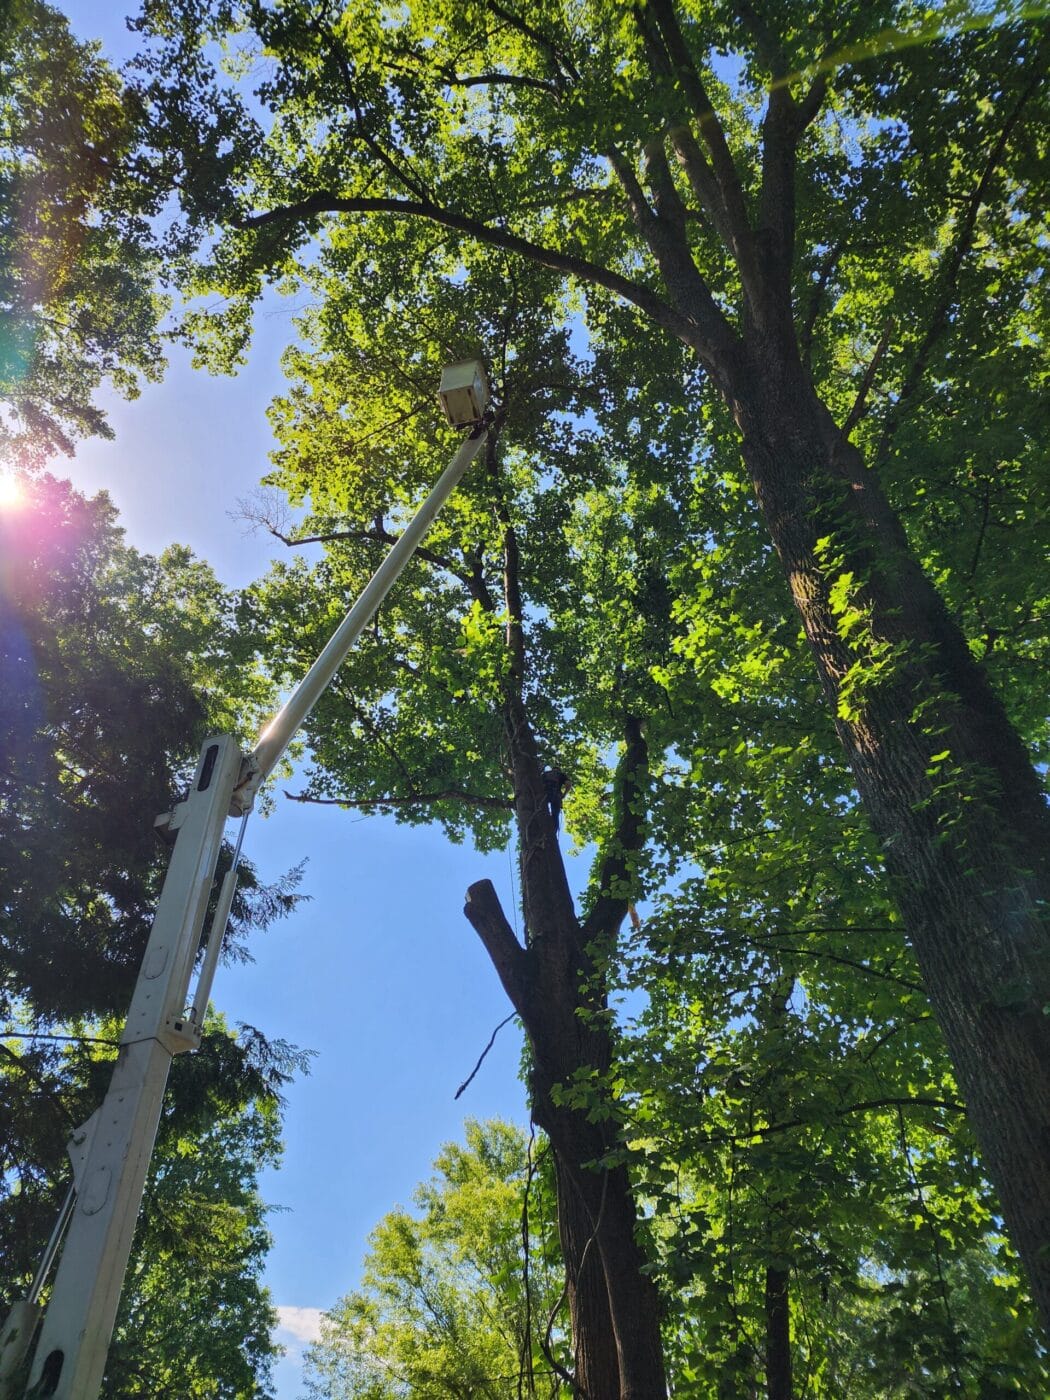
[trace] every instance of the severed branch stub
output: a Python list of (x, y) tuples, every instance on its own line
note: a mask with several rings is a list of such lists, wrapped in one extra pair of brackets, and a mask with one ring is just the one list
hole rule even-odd
[(528, 991), (531, 980), (528, 954), (518, 941), (506, 917), (492, 882), (487, 879), (473, 883), (467, 890), (464, 914), (479, 936), (513, 1005), (519, 1013), (528, 998)]

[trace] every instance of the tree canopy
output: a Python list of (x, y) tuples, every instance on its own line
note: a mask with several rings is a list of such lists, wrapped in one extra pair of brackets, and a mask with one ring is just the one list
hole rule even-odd
[[(1043, 1361), (1004, 1226), (1045, 1320), (1050, 1317), (1050, 964), (1046, 722), (1045, 459), (1045, 20), (1018, 5), (777, 6), (721, 0), (467, 5), (146, 0), (125, 98), (138, 126), (114, 171), (117, 205), (137, 212), (190, 302), (181, 327), (213, 369), (236, 366), (263, 286), (308, 291), (285, 394), (270, 410), (280, 443), (269, 483), (308, 515), (293, 528), (273, 501), (258, 514), (282, 538), (324, 542), (322, 562), (283, 564), (239, 601), (236, 648), (262, 653), (277, 684), (313, 655), (443, 463), (448, 445), (420, 415), (442, 361), (486, 353), (496, 399), (486, 453), (309, 723), (308, 800), (387, 809), (490, 846), (516, 838), (524, 932), (519, 939), (486, 881), (471, 887), (467, 911), (526, 1030), (532, 1114), (549, 1138), (577, 1388), (600, 1400), (649, 1394), (766, 1395), (1037, 1392)], [(561, 840), (595, 853), (583, 897), (570, 895)], [(569, 775), (562, 838), (551, 783)]]
[[(105, 496), (87, 500), (64, 482), (41, 476), (25, 482), (22, 502), (0, 515), (0, 924), (4, 966), (0, 1011), (0, 1093), (4, 1175), (0, 1201), (0, 1254), (5, 1304), (23, 1295), (38, 1266), (70, 1180), (65, 1142), (100, 1102), (117, 1052), (123, 1014), (138, 970), (167, 861), (151, 825), (192, 771), (196, 746), (218, 722), (231, 720), (216, 667), (229, 602), (209, 569), (176, 547), (157, 560), (128, 548)], [(105, 1395), (241, 1397), (265, 1395), (276, 1349), (269, 1335), (275, 1318), (260, 1276), (269, 1241), (257, 1175), (279, 1157), (280, 1090), (305, 1060), (294, 1048), (245, 1026), (235, 1032), (213, 1017), (198, 1053), (176, 1065), (105, 1385)], [(228, 954), (247, 957), (244, 938), (294, 908), (296, 872), (266, 887), (248, 866), (231, 929)]]
[(539, 1144), (534, 1157), (522, 1131), (498, 1120), (482, 1124), (467, 1120), (464, 1144), (447, 1143), (434, 1162), (434, 1176), (415, 1191), (416, 1210), (394, 1209), (377, 1226), (371, 1235), (360, 1288), (342, 1299), (322, 1320), (322, 1338), (307, 1351), (306, 1394), (327, 1400), (392, 1400), (407, 1393), (421, 1398), (480, 1397), (492, 1400), (514, 1393), (555, 1400), (567, 1392), (555, 1367), (565, 1365), (563, 1329), (546, 1326), (557, 1310), (561, 1287), (552, 1235), (552, 1202)]
[(57, 451), (70, 452), (78, 437), (111, 433), (94, 394), (104, 381), (126, 397), (134, 397), (142, 380), (157, 380), (165, 365), (156, 329), (165, 304), (156, 282), (160, 264), (148, 247), (142, 202), (127, 200), (127, 183), (113, 177), (134, 146), (137, 111), (129, 91), (95, 45), (76, 42), (59, 10), (38, 0), (8, 0), (0, 13), (0, 402), (3, 406), (0, 446), (6, 459), (39, 466)]

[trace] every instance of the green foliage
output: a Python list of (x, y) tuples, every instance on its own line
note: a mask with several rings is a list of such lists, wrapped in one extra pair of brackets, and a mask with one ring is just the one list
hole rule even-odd
[[(263, 1045), (249, 1032), (235, 1037), (218, 1017), (207, 1021), (201, 1052), (175, 1061), (102, 1391), (103, 1397), (192, 1397), (196, 1400), (264, 1400), (271, 1395), (270, 1372), (278, 1351), (270, 1336), (277, 1319), (261, 1277), (270, 1240), (258, 1187), (259, 1172), (279, 1162), (279, 1088), (303, 1062), (289, 1047)], [(122, 1024), (114, 1019), (64, 1024), (55, 1034), (0, 1027), (0, 1093), (3, 1099), (5, 1189), (0, 1200), (0, 1274), (4, 1281), (4, 1309), (28, 1287), (68, 1185), (68, 1167), (63, 1164), (66, 1137), (97, 1108), (111, 1071)]]
[[(6, 1304), (25, 1294), (68, 1185), (67, 1138), (95, 1110), (107, 1087), (125, 1009), (143, 952), (167, 857), (151, 826), (188, 778), (202, 738), (231, 719), (219, 655), (232, 624), (231, 605), (209, 570), (177, 547), (156, 560), (127, 548), (107, 498), (88, 500), (47, 475), (24, 483), (25, 499), (0, 517), (0, 934), (5, 963), (0, 1005), (0, 1104), (3, 1162), (0, 1202), (0, 1271)], [(268, 1242), (257, 1172), (277, 1160), (280, 1089), (305, 1062), (301, 1053), (246, 1026), (235, 1035), (213, 1018), (198, 1053), (176, 1061), (104, 1394), (118, 1396), (227, 1397), (232, 1400), (269, 1394), (272, 1310), (260, 1277)], [(267, 887), (246, 867), (227, 952), (245, 957), (244, 938), (294, 908), (297, 872)], [(268, 693), (248, 680), (243, 698)]]
[(116, 172), (130, 156), (139, 111), (114, 70), (101, 58), (98, 45), (77, 43), (58, 10), (36, 0), (7, 0), (0, 11), (0, 403), (5, 408), (0, 428), (0, 452), (25, 464), (38, 464), (56, 451), (71, 452), (75, 439), (90, 434), (110, 435), (104, 416), (93, 400), (94, 391), (105, 381), (127, 398), (136, 396), (142, 378), (157, 379), (164, 365), (156, 328), (165, 306), (154, 285), (160, 263), (149, 247), (148, 227)]
[[(114, 510), (104, 495), (88, 502), (64, 483), (45, 477), (26, 487), (25, 503), (0, 517), (0, 876), (0, 941), (4, 950), (3, 1011), (27, 1000), (40, 1017), (71, 1017), (123, 1009), (127, 1004), (165, 868), (165, 852), (152, 831), (153, 817), (169, 809), (206, 733), (229, 728), (236, 670), (218, 661), (233, 628), (231, 605), (208, 568), (177, 546), (155, 560), (124, 546)], [(242, 931), (292, 908), (291, 885), (262, 890), (249, 870), (233, 925)], [(249, 677), (240, 685), (249, 706), (270, 692)]]
[[(515, 8), (418, 0), (408, 8), (363, 0), (338, 8), (149, 0), (138, 81), (155, 123), (141, 158), (160, 184), (177, 174), (187, 235), (205, 239), (184, 289), (213, 299), (185, 323), (205, 363), (226, 370), (243, 354), (262, 282), (308, 293), (285, 394), (271, 410), (279, 445), (269, 483), (309, 513), (294, 538), (322, 538), (323, 558), (276, 568), (240, 604), (245, 644), (272, 659), (274, 679), (300, 674), (449, 454), (423, 413), (442, 361), (488, 351), (496, 390), (500, 451), (472, 473), (309, 725), (310, 795), (390, 809), (490, 847), (505, 841), (509, 787), (494, 698), (513, 653), (503, 576), (508, 524), (519, 548), (526, 703), (545, 759), (573, 773), (565, 824), (580, 848), (607, 842), (613, 816), (609, 790), (624, 714), (642, 716), (652, 757), (644, 851), (631, 874), (652, 900), (627, 948), (595, 957), (625, 992), (616, 1061), (605, 1076), (589, 1065), (560, 1095), (619, 1127), (668, 1305), (666, 1341), (677, 1395), (752, 1395), (768, 1365), (764, 1291), (769, 1274), (789, 1275), (796, 1371), (813, 1396), (1041, 1393), (1047, 1376), (1022, 1290), (957, 1105), (958, 1095), (832, 726), (858, 724), (908, 666), (929, 661), (872, 620), (872, 569), (823, 484), (806, 480), (806, 511), (823, 519), (815, 563), (850, 663), (829, 715), (739, 460), (739, 429), (710, 356), (698, 351), (697, 274), (729, 328), (750, 329), (742, 265), (678, 159), (667, 177), (680, 205), (678, 260), (655, 257), (624, 171), (656, 202), (660, 155), (683, 119), (681, 89), (649, 59), (639, 12), (600, 2)], [(903, 519), (911, 546), (1038, 759), (1046, 756), (1046, 443), (1045, 158), (1035, 120), (1044, 111), (1045, 25), (1011, 6), (747, 6), (692, 0), (674, 9), (735, 161), (746, 213), (771, 248), (775, 219), (760, 174), (770, 87), (802, 100), (814, 78), (827, 78), (829, 94), (800, 143), (789, 288), (800, 358), (833, 422), (846, 426)], [(431, 1241), (429, 1208), (380, 1227), (365, 1289), (351, 1297), (316, 1354), (317, 1386), (379, 1396), (430, 1384), (410, 1368), (419, 1349), (448, 1384), (449, 1334), (422, 1314), (418, 1285), (445, 1288), (456, 1245)], [(962, 770), (943, 735), (945, 697), (914, 697), (938, 818), (980, 795), (982, 773)], [(477, 1295), (440, 1292), (459, 1337)], [(397, 1365), (393, 1380), (368, 1362), (374, 1334)], [(493, 1361), (465, 1354), (476, 1384)], [(289, 534), (272, 502), (260, 514)]]
[[(271, 1340), (277, 1317), (261, 1278), (271, 1241), (258, 1188), (259, 1171), (280, 1163), (279, 1104), (273, 1091), (245, 1085), (237, 1099), (211, 1088), (203, 1105), (199, 1091), (200, 1067), (185, 1059), (175, 1063), (171, 1098), (143, 1203), (143, 1209), (102, 1395), (156, 1397), (167, 1395), (180, 1400), (266, 1400), (271, 1394), (271, 1370), (279, 1349)], [(295, 1057), (282, 1054), (248, 1075), (249, 1083), (275, 1071), (284, 1078), (297, 1066)], [(209, 1029), (214, 1046), (222, 1045), (223, 1024), (214, 1021)], [(179, 1072), (196, 1070), (197, 1087)]]
[(424, 1400), (443, 1400), (450, 1395), (498, 1400), (513, 1393), (556, 1400), (568, 1392), (544, 1354), (544, 1345), (565, 1365), (564, 1335), (556, 1322), (547, 1336), (548, 1320), (556, 1317), (561, 1289), (552, 1237), (552, 1200), (545, 1146), (528, 1144), (521, 1131), (496, 1120), (481, 1124), (468, 1119), (464, 1144), (447, 1144), (434, 1162), (435, 1175), (415, 1191), (415, 1211), (397, 1209), (386, 1215), (371, 1235), (360, 1288), (341, 1300), (322, 1321), (322, 1338), (307, 1350), (306, 1393), (317, 1400), (349, 1400), (349, 1396), (381, 1400), (408, 1395)]

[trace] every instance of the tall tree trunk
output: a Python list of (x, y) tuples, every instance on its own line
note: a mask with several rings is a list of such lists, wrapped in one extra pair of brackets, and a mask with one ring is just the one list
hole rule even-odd
[(786, 367), (782, 345), (775, 354), (753, 354), (731, 397), (758, 500), (779, 555), (865, 808), (882, 843), (889, 875), (968, 1105), (968, 1114), (1040, 1310), (1050, 1327), (1050, 1018), (1043, 1009), (1050, 1005), (1050, 809), (1028, 753), (932, 583), (925, 576), (877, 479), (839, 431), (797, 364)]
[[(792, 1234), (788, 1205), (772, 1180), (762, 1185), (761, 1196), (766, 1212), (766, 1247), (768, 1251), (764, 1287), (765, 1333), (765, 1376), (767, 1400), (792, 1400), (793, 1378), (790, 1321), (790, 1273), (784, 1262), (792, 1252)], [(756, 1020), (771, 1035), (767, 1051), (775, 1050), (775, 1057), (765, 1061), (755, 1102), (769, 1122), (776, 1121), (778, 1104), (782, 1107), (789, 1090), (782, 1080), (781, 1068), (791, 1065), (793, 1047), (789, 1035), (789, 1007), (795, 986), (795, 974), (786, 969), (778, 957), (770, 959), (771, 981), (756, 1010)]]
[(610, 850), (603, 859), (592, 909), (584, 922), (576, 915), (534, 737), (524, 702), (525, 652), (515, 533), (500, 500), (494, 440), (487, 458), (504, 524), (506, 639), (509, 661), (503, 709), (503, 725), (514, 795), (526, 937), (524, 949), (508, 923), (491, 882), (480, 881), (469, 888), (465, 914), (478, 933), (528, 1036), (533, 1061), (529, 1084), (533, 1118), (548, 1135), (554, 1157), (558, 1211), (574, 1349), (575, 1383), (584, 1400), (661, 1400), (666, 1395), (657, 1289), (644, 1270), (644, 1256), (635, 1236), (637, 1218), (627, 1169), (601, 1165), (618, 1140), (610, 1120), (590, 1122), (586, 1111), (555, 1103), (557, 1086), (569, 1086), (594, 1072), (600, 1085), (612, 1059), (604, 976), (595, 966), (594, 949), (610, 946), (626, 912), (632, 856), (642, 841), (644, 787), (649, 762), (640, 720), (625, 720), (626, 747), (619, 774), (620, 809)]
[(790, 1314), (789, 1273), (787, 1269), (769, 1266), (765, 1274), (766, 1388), (767, 1400), (792, 1400), (793, 1386), (790, 1334)]
[(593, 975), (579, 946), (580, 926), (533, 925), (529, 948), (523, 949), (507, 923), (490, 881), (470, 886), (465, 913), (482, 940), (525, 1027), (534, 1060), (529, 1086), (533, 1117), (548, 1135), (554, 1153), (560, 1237), (565, 1261), (577, 1386), (586, 1400), (658, 1400), (666, 1394), (659, 1323), (659, 1300), (654, 1284), (643, 1271), (645, 1258), (635, 1236), (636, 1212), (626, 1169), (599, 1165), (616, 1141), (604, 1125), (589, 1123), (585, 1113), (554, 1103), (553, 1088), (593, 1069), (602, 1076), (610, 1064), (609, 1038), (601, 1020), (594, 1022), (594, 993), (584, 988)]

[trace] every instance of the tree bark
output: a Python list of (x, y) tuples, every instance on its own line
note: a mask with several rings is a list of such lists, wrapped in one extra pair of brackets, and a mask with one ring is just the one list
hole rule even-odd
[[(585, 1113), (555, 1103), (555, 1085), (569, 1085), (580, 1071), (606, 1072), (612, 1051), (603, 1017), (592, 1014), (604, 1009), (604, 997), (594, 998), (592, 967), (579, 943), (580, 927), (574, 916), (571, 925), (541, 924), (535, 901), (529, 948), (522, 948), (510, 929), (490, 881), (481, 881), (469, 887), (465, 914), (481, 938), (528, 1035), (533, 1061), (529, 1084), (533, 1117), (550, 1139), (555, 1162), (560, 1237), (565, 1261), (577, 1388), (585, 1400), (660, 1400), (666, 1393), (656, 1287), (643, 1271), (645, 1258), (635, 1237), (636, 1213), (627, 1169), (599, 1165), (615, 1144), (615, 1133), (603, 1124), (590, 1123)], [(535, 823), (546, 817), (553, 839), (553, 823), (546, 813), (535, 812)], [(532, 846), (534, 864), (540, 848)]]
[[(737, 382), (732, 400), (756, 494), (795, 602), (861, 798), (884, 849), (886, 866), (964, 1094), (972, 1126), (1043, 1319), (1050, 1327), (1050, 1015), (1050, 942), (1046, 917), (1050, 904), (1050, 810), (1030, 756), (936, 590), (922, 570), (877, 479), (842, 435), (797, 364), (785, 365), (782, 352), (766, 356), (760, 347)], [(850, 600), (863, 622), (853, 635), (841, 634), (842, 597), (832, 600), (833, 584), (851, 572)]]
[(765, 1277), (766, 1359), (766, 1388), (767, 1400), (792, 1400), (793, 1391), (792, 1360), (790, 1337), (790, 1314), (789, 1273), (786, 1269), (768, 1266)]
[[(628, 908), (621, 891), (629, 877), (630, 858), (642, 841), (642, 780), (649, 762), (640, 720), (625, 719), (625, 753), (618, 772), (619, 810), (614, 836), (601, 866), (596, 895), (585, 923), (576, 915), (534, 736), (522, 697), (526, 662), (515, 533), (501, 505), (504, 525), (504, 585), (509, 665), (504, 695), (503, 718), (518, 835), (526, 946), (522, 947), (508, 923), (491, 882), (480, 881), (469, 888), (464, 912), (480, 937), (525, 1028), (532, 1054), (529, 1088), (533, 1119), (549, 1137), (554, 1158), (558, 1214), (574, 1349), (575, 1385), (583, 1400), (661, 1400), (666, 1395), (657, 1289), (644, 1271), (645, 1259), (635, 1235), (637, 1220), (629, 1174), (624, 1167), (602, 1165), (618, 1141), (613, 1119), (591, 1123), (586, 1112), (557, 1102), (557, 1090), (593, 1073), (599, 1088), (612, 1060), (605, 979), (595, 962), (595, 951), (610, 945)], [(493, 445), (488, 463), (499, 491)]]

